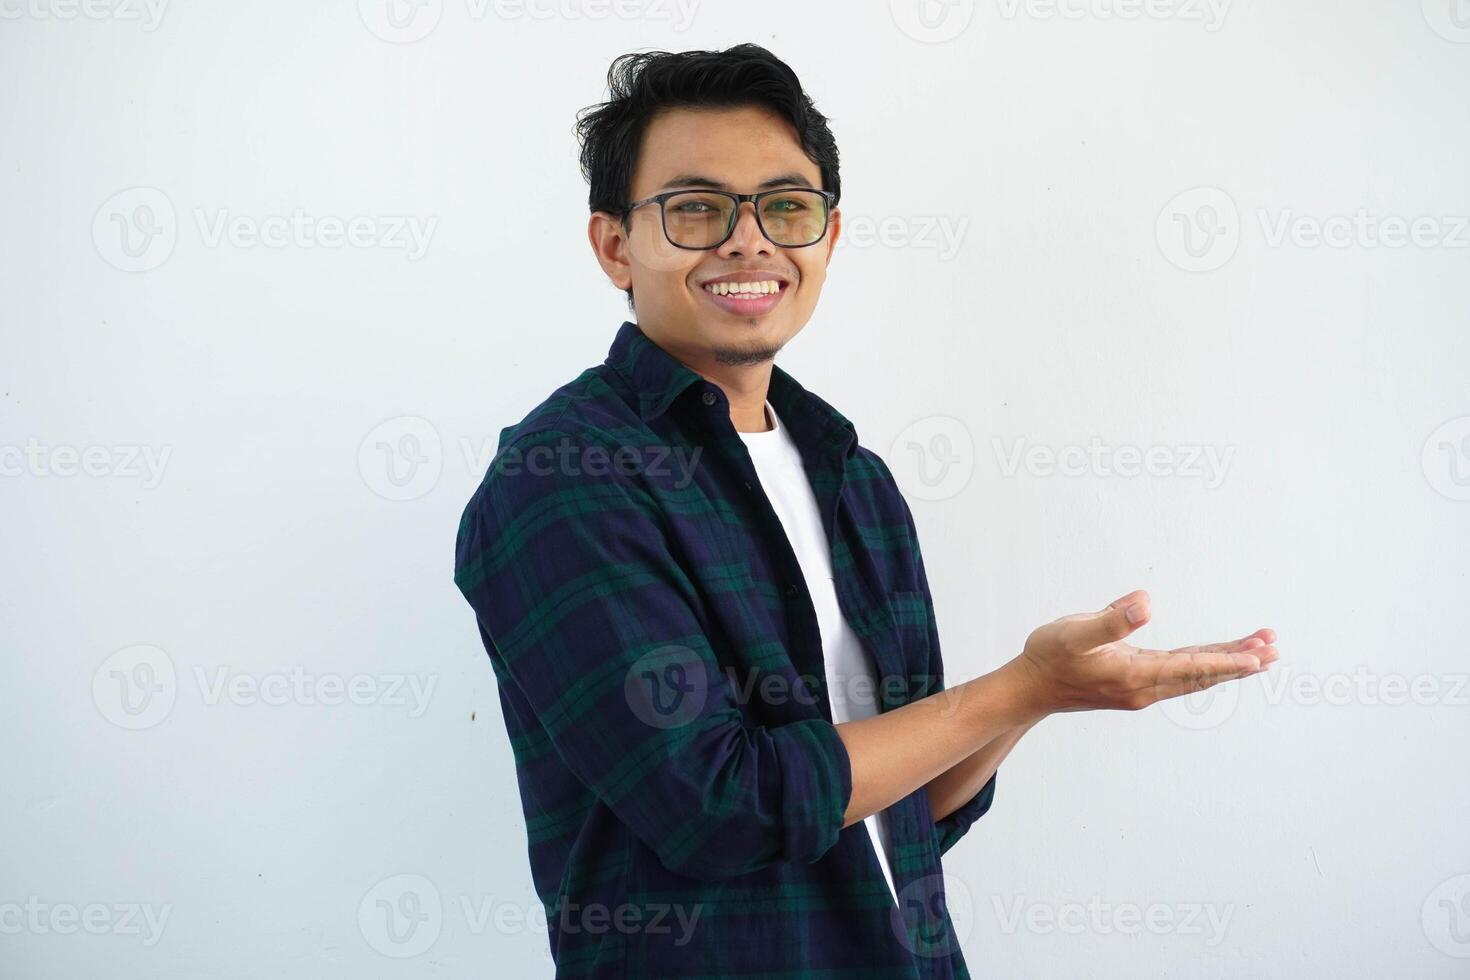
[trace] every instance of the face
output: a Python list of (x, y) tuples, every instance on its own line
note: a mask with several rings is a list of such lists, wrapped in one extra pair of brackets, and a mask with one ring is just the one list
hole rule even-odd
[[(618, 288), (633, 288), (638, 325), (650, 338), (689, 365), (758, 364), (769, 360), (807, 323), (817, 301), (840, 229), (840, 212), (833, 208), (825, 236), (812, 246), (792, 248), (776, 246), (760, 232), (752, 204), (743, 203), (733, 235), (720, 247), (703, 251), (676, 248), (665, 239), (657, 203), (633, 210), (626, 230), (618, 217), (600, 213), (592, 216), (588, 234), (603, 270)], [(793, 128), (779, 115), (761, 106), (726, 109), (679, 109), (662, 111), (648, 126), (629, 188), (629, 201), (637, 201), (666, 191), (699, 188), (754, 193), (775, 187), (822, 187), (820, 170), (803, 152)], [(765, 283), (762, 293), (715, 283)]]

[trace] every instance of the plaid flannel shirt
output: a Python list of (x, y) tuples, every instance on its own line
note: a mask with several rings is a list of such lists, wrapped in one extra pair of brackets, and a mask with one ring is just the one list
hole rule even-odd
[[(995, 777), (959, 810), (935, 822), (923, 787), (888, 807), (897, 908), (863, 823), (840, 827), (851, 792), (850, 760), (833, 724), (817, 622), (800, 566), (731, 420), (725, 393), (658, 347), (633, 322), (623, 322), (604, 361), (556, 390), (519, 423), (502, 430), (497, 454), (463, 513), (456, 542), (455, 583), (472, 606), (493, 671), (517, 770), (533, 883), (544, 906), (557, 978), (968, 978), (947, 906), (940, 858), (992, 804)], [(828, 537), (839, 607), (874, 659), (880, 712), (943, 689), (940, 647), (913, 518), (885, 462), (858, 443), (853, 424), (774, 365), (767, 396), (800, 448)]]

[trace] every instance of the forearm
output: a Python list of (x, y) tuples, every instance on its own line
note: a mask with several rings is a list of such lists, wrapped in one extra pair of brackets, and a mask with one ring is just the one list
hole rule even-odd
[(985, 749), (989, 744), (1019, 728), (1024, 730), (1045, 715), (1030, 675), (1013, 661), (995, 671), (887, 712), (835, 726), (851, 761), (852, 791), (842, 826), (849, 826), (889, 806)]
[(933, 818), (936, 822), (956, 811), (983, 788), (1024, 734), (1035, 724), (1035, 720), (1017, 726), (997, 736), (984, 746), (954, 766), (929, 781), (925, 786)]

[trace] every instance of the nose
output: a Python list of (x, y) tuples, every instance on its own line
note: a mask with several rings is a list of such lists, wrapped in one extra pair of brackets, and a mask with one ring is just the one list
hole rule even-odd
[(722, 257), (731, 257), (755, 255), (771, 255), (775, 247), (760, 230), (754, 203), (749, 201), (740, 203), (735, 227), (729, 239), (717, 250)]

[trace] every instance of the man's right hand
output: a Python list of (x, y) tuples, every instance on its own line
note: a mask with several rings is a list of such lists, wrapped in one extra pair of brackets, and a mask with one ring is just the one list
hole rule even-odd
[(1122, 597), (1098, 612), (1065, 616), (1032, 632), (1015, 664), (1031, 681), (1039, 706), (1044, 713), (1100, 709), (1136, 710), (1157, 702), (1193, 692), (1264, 670), (1278, 658), (1274, 631), (1264, 628), (1235, 641), (1185, 647), (1167, 651), (1139, 648), (1122, 641), (1150, 619), (1149, 595), (1140, 589)]

